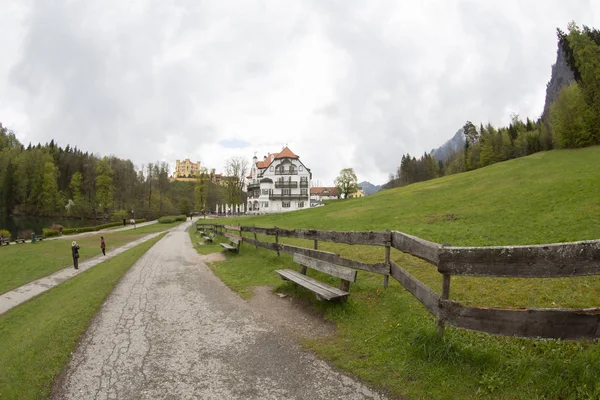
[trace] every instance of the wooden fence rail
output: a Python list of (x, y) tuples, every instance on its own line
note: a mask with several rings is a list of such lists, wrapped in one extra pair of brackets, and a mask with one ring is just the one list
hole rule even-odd
[[(440, 334), (446, 325), (494, 334), (509, 336), (571, 340), (600, 339), (600, 308), (580, 309), (510, 309), (467, 307), (449, 299), (451, 275), (533, 278), (538, 277), (567, 277), (600, 274), (600, 240), (529, 246), (454, 247), (442, 245), (397, 231), (375, 232), (343, 232), (302, 229), (288, 229), (209, 224), (200, 224), (196, 227), (211, 225), (216, 232), (237, 231), (245, 243), (280, 253), (299, 254), (331, 263), (384, 275), (384, 286), (387, 287), (387, 277), (391, 276), (424, 305), (427, 310), (437, 318)], [(390, 247), (424, 260), (436, 266), (443, 279), (443, 288), (441, 296), (390, 259), (389, 251)], [(318, 241), (358, 245), (385, 246), (385, 262), (372, 264), (351, 260), (334, 253), (318, 250)], [(289, 245), (278, 242), (281, 237), (314, 240), (313, 249)], [(275, 237), (275, 242), (263, 242), (257, 239), (257, 234)], [(242, 236), (243, 232), (252, 233), (254, 237)]]

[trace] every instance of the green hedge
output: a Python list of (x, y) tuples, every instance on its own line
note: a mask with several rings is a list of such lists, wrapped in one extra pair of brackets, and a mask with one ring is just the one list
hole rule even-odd
[(187, 216), (185, 215), (178, 215), (176, 216), (165, 216), (158, 219), (158, 222), (161, 223), (173, 223), (177, 221), (185, 221), (187, 220)]
[[(65, 235), (83, 233), (96, 231), (107, 228), (121, 226), (123, 222), (112, 222), (91, 227), (69, 228), (63, 228), (62, 232), (64, 236)], [(136, 220), (136, 224), (145, 222), (147, 219), (140, 219)], [(127, 223), (129, 226), (129, 219)]]
[(48, 228), (43, 228), (43, 236), (47, 238), (49, 237), (58, 236), (59, 232), (60, 231)]

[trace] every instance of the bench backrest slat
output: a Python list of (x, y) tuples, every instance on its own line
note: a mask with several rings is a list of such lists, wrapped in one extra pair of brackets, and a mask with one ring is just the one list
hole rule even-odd
[(231, 234), (225, 233), (224, 232), (224, 236), (228, 238), (228, 239), (234, 243), (238, 244), (240, 242), (241, 238), (239, 236)]
[(309, 268), (314, 269), (327, 274), (338, 277), (344, 280), (351, 282), (355, 282), (356, 280), (357, 271), (341, 266), (340, 266), (313, 258), (298, 254), (294, 254), (294, 262), (300, 264)]

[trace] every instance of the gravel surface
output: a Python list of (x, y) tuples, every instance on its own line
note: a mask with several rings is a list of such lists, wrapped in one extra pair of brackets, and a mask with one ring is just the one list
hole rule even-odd
[(213, 275), (193, 249), (187, 232), (188, 222), (171, 232), (144, 255), (122, 279), (92, 322), (74, 354), (68, 368), (56, 383), (53, 398), (58, 399), (384, 399), (382, 395), (334, 369), (297, 345), (293, 338), (229, 289)]

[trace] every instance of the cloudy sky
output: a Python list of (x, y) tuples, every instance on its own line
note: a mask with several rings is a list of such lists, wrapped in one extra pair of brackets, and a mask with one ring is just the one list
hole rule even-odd
[(330, 185), (341, 168), (353, 167), (360, 179), (383, 184), (404, 153), (421, 154), (447, 141), (466, 121), (506, 124), (512, 113), (537, 118), (542, 112), (546, 85), (556, 54), (556, 27), (566, 28), (569, 21), (600, 27), (600, 1), (572, 0), (389, 1), (319, 0), (290, 1), (144, 0), (0, 0), (0, 119), (24, 144), (57, 140), (60, 145), (72, 144), (94, 153), (128, 158), (138, 165), (153, 161), (200, 160), (206, 167), (222, 170), (226, 159), (233, 156), (258, 157), (288, 145), (313, 172), (313, 180)]

